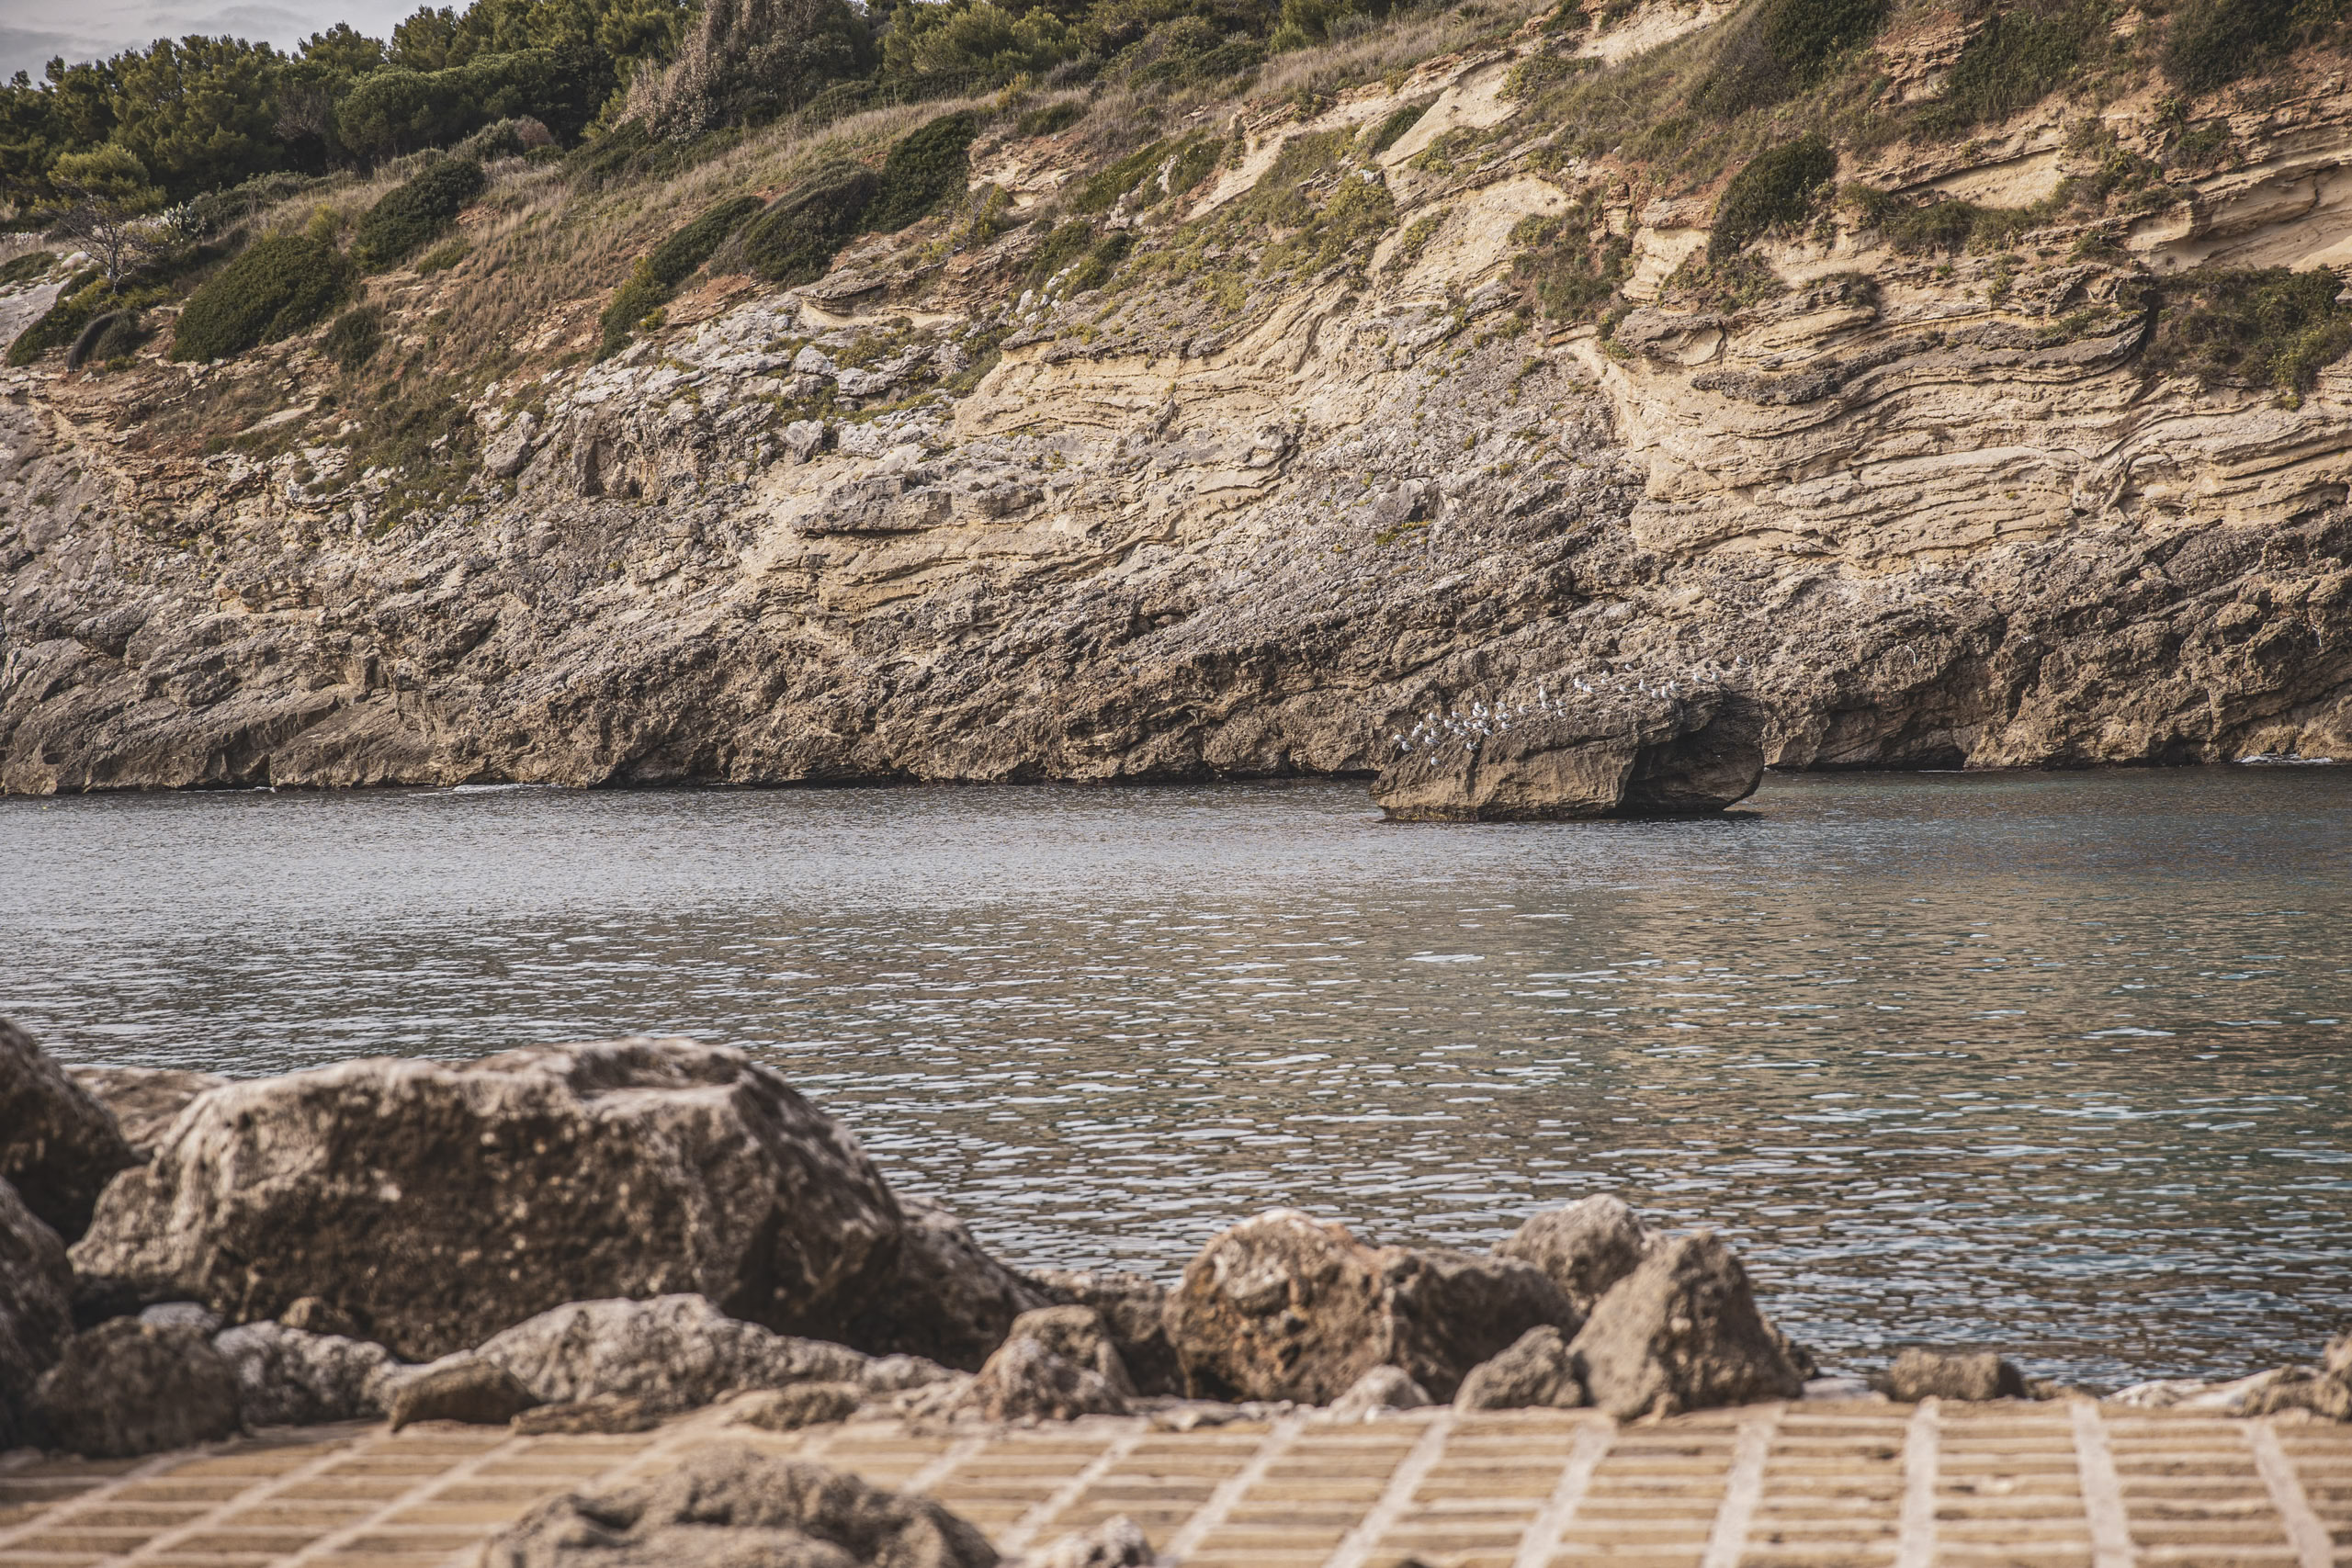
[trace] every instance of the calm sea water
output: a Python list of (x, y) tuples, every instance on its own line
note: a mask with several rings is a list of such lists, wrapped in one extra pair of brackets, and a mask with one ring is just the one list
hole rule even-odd
[(368, 1053), (465, 1057), (524, 1042), (675, 1031), (759, 1051), (854, 1129), (898, 1184), (944, 1197), (1000, 1252), (1023, 1264), (1114, 1263), (1170, 1277), (1216, 1227), (1273, 1202), (1343, 1218), (1374, 1239), (1484, 1245), (1542, 1206), (1615, 1190), (1661, 1224), (1726, 1231), (1790, 1330), (1850, 1366), (1914, 1340), (1996, 1344), (2041, 1371), (2100, 1381), (2245, 1369), (2311, 1354), (2352, 1312), (2352, 768), (2052, 775), (1777, 777), (1724, 821), (1470, 828), (1384, 826), (1357, 785), (598, 794), (515, 790), (0, 800), (0, 1003), (65, 1057), (266, 1074)]

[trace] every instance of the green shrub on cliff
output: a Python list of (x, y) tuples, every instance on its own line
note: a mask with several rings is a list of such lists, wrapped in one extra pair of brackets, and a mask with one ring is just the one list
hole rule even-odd
[(1970, 38), (1953, 67), (1942, 99), (1921, 112), (1919, 123), (1925, 130), (1945, 133), (1961, 131), (1983, 122), (1999, 120), (2024, 110), (2065, 85), (2107, 45), (2109, 8), (2104, 0), (2064, 0), (2060, 3), (2025, 4), (1992, 16)]
[(705, 263), (735, 230), (762, 208), (758, 197), (743, 197), (724, 201), (708, 209), (672, 235), (637, 265), (600, 317), (602, 338), (600, 355), (608, 355), (626, 344), (637, 325), (673, 297), (678, 287)]
[(486, 178), (480, 164), (461, 159), (438, 159), (379, 200), (361, 220), (352, 251), (353, 259), (368, 271), (379, 271), (398, 264), (445, 231), (464, 207), (485, 189)]
[(820, 167), (751, 222), (743, 233), (743, 263), (759, 277), (788, 286), (810, 282), (823, 276), (836, 252), (860, 231), (865, 214), (874, 202), (880, 182), (872, 172), (846, 161)]
[(2336, 302), (2342, 281), (2333, 270), (2322, 267), (2301, 272), (2278, 269), (2201, 269), (2165, 279), (2159, 286), (2158, 324), (2148, 349), (2148, 365), (2163, 373), (2193, 375), (2207, 385), (2246, 384), (2272, 387), (2291, 402), (2311, 389), (2319, 372), (2352, 349), (2352, 308)]
[(366, 304), (354, 307), (339, 315), (328, 331), (322, 347), (326, 355), (345, 371), (356, 371), (375, 355), (381, 344), (383, 310), (379, 305)]
[(350, 267), (331, 245), (303, 236), (276, 235), (258, 241), (191, 295), (178, 320), (171, 358), (180, 361), (210, 361), (232, 357), (254, 346), (301, 332), (323, 318), (345, 295), (350, 284)]
[(944, 197), (964, 192), (969, 178), (968, 147), (978, 130), (978, 121), (971, 114), (959, 112), (933, 119), (896, 141), (888, 152), (874, 201), (865, 220), (866, 227), (883, 233), (904, 228), (929, 213)]
[(1712, 72), (1693, 95), (1693, 106), (1726, 118), (1779, 101), (1817, 81), (1838, 57), (1873, 38), (1886, 17), (1885, 0), (1764, 0), (1727, 24)]
[(1838, 154), (1818, 135), (1808, 135), (1762, 154), (1750, 162), (1730, 183), (1718, 205), (1709, 243), (1709, 258), (1721, 261), (1773, 228), (1802, 222), (1809, 214), (1815, 193), (1837, 175)]
[(112, 293), (100, 272), (90, 269), (70, 280), (48, 311), (17, 334), (9, 346), (6, 361), (10, 367), (25, 367), (51, 350), (68, 346), (93, 317), (110, 307)]
[(2177, 85), (2193, 95), (2207, 93), (2238, 80), (2294, 46), (2303, 29), (2316, 31), (2320, 24), (2344, 9), (2324, 0), (2192, 0), (2168, 17), (2162, 65)]

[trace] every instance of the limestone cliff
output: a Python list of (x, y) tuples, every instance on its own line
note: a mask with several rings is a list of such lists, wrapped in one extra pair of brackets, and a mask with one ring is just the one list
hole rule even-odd
[[(2022, 216), (2005, 243), (1924, 250), (1869, 207), (1838, 202), (1752, 246), (1748, 288), (1696, 287), (1718, 186), (1678, 195), (1618, 159), (1573, 154), (1530, 104), (1524, 62), (1565, 52), (1533, 26), (1330, 96), (1197, 107), (1189, 124), (1221, 142), (1214, 174), (1151, 210), (1125, 197), (1102, 226), (1214, 272), (1222, 229), (1309, 146), (1356, 149), (1285, 192), (1270, 231), (1313, 236), (1359, 184), (1386, 194), (1359, 253), (1236, 285), (1222, 305), (1170, 260), (1063, 298), (1025, 273), (1071, 159), (1057, 139), (993, 131), (976, 150), (975, 184), (1005, 192), (1014, 227), (951, 245), (944, 220), (853, 246), (821, 284), (783, 292), (724, 272), (697, 284), (625, 354), (587, 362), (589, 293), (546, 307), (526, 367), (470, 392), (459, 418), (464, 484), (424, 505), (357, 458), (313, 334), (227, 365), (66, 372), (54, 357), (0, 382), (0, 788), (16, 792), (238, 784), (1134, 779), (1376, 770), (1425, 714), (1465, 703), (1708, 681), (1753, 694), (1781, 766), (2013, 766), (2352, 753), (2352, 367), (2328, 366), (2305, 393), (2189, 373), (2158, 352), (2169, 281), (2231, 267), (2352, 265), (2352, 91), (2338, 62), (2308, 57), (2211, 108), (2234, 152), (2205, 169), (2173, 167), (2135, 212), (2068, 216), (2060, 181), (2160, 151), (2180, 114), (2160, 81), (2086, 102), (2062, 96), (1970, 137), (1845, 148), (1842, 176), (1910, 207), (1939, 195)], [(1531, 303), (1526, 248), (1564, 227), (1623, 259), (1614, 306), (1583, 322)], [(1649, 6), (1566, 52), (1613, 62), (1721, 24), (1724, 8)], [(1878, 44), (1886, 92), (1932, 92), (1938, 39), (1897, 28)], [(242, 424), (155, 439), (175, 403), (235, 384)], [(381, 282), (401, 320), (424, 323), (478, 274)], [(1414, 105), (1426, 112), (1377, 152), (1368, 132)], [(47, 303), (38, 289), (0, 300), (17, 321)]]

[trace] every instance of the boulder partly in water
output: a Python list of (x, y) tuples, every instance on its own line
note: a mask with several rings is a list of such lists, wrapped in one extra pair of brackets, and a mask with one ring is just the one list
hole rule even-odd
[(1595, 698), (1586, 706), (1488, 715), (1465, 733), (1450, 728), (1415, 739), (1385, 766), (1372, 785), (1372, 795), (1389, 819), (1414, 821), (1541, 821), (1620, 817), (1704, 815), (1724, 810), (1754, 792), (1763, 773), (1765, 714), (1752, 700), (1729, 691), (1704, 689), (1689, 696)]
[(1570, 1347), (1593, 1404), (1620, 1420), (1801, 1395), (1804, 1379), (1785, 1341), (1758, 1307), (1745, 1270), (1732, 1252), (1713, 1233), (1704, 1232), (1667, 1240), (1603, 1297)]
[(690, 1292), (708, 1297), (723, 1313), (785, 1333), (838, 1339), (891, 1271), (902, 1225), (896, 1200), (852, 1136), (796, 1093), (775, 1070), (737, 1051), (675, 1040), (631, 1038), (516, 1050), (465, 1065), (376, 1058), (211, 1089), (194, 1103), (148, 1166), (125, 1172), (105, 1194), (89, 1234), (72, 1251), (84, 1290), (112, 1311), (161, 1299), (201, 1299), (238, 1323), (273, 1317), (307, 1296), (408, 1360), (424, 1361), (472, 1347), (539, 1313), (573, 1301)]
[(1600, 1194), (1533, 1215), (1494, 1248), (1497, 1255), (1533, 1264), (1552, 1278), (1580, 1314), (1588, 1315), (1604, 1294), (1640, 1265), (1657, 1240), (1628, 1205), (1613, 1195)]

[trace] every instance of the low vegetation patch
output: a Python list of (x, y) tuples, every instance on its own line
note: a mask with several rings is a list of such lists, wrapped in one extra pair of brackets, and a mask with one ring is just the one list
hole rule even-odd
[(2148, 352), (2150, 367), (2164, 373), (2193, 375), (2207, 385), (2268, 385), (2291, 402), (2311, 389), (2319, 372), (2352, 348), (2352, 309), (2336, 302), (2343, 281), (2326, 267), (2301, 272), (2280, 269), (2199, 269), (2159, 282), (2159, 321)]
[(1807, 135), (1755, 158), (1732, 180), (1717, 207), (1707, 249), (1711, 260), (1721, 261), (1773, 229), (1801, 224), (1810, 216), (1816, 195), (1836, 177), (1838, 153), (1818, 135)]
[(2347, 8), (2343, 0), (2189, 0), (2167, 18), (2162, 62), (2166, 74), (2183, 90), (2194, 96), (2211, 92), (2246, 77), (2301, 44), (2321, 41), (2343, 23)]
[(638, 324), (668, 301), (684, 281), (699, 269), (734, 231), (761, 209), (762, 204), (756, 197), (743, 197), (719, 202), (670, 236), (637, 265), (599, 319), (603, 336), (600, 355), (609, 355), (628, 342)]
[(70, 280), (50, 310), (17, 335), (10, 344), (6, 357), (8, 367), (20, 368), (33, 364), (42, 354), (69, 345), (94, 316), (114, 307), (114, 293), (100, 273), (91, 269)]
[(487, 184), (481, 165), (469, 159), (437, 159), (378, 201), (360, 220), (351, 254), (365, 270), (377, 271), (394, 266), (440, 235), (455, 220), (465, 205), (481, 195)]
[(1886, 0), (1763, 0), (1729, 23), (1713, 71), (1694, 95), (1694, 106), (1724, 118), (1776, 103), (1820, 80), (1841, 56), (1871, 41), (1885, 20)]
[(1592, 232), (1602, 226), (1599, 198), (1589, 197), (1558, 218), (1533, 216), (1521, 220), (1510, 237), (1519, 248), (1513, 272), (1529, 301), (1541, 315), (1559, 321), (1584, 322), (1600, 321), (1617, 300), (1618, 290), (1630, 270), (1632, 244), (1628, 237), (1605, 233), (1596, 242)]
[(343, 371), (356, 372), (378, 354), (383, 340), (383, 309), (380, 305), (362, 304), (345, 311), (334, 320), (323, 340), (323, 351)]
[(301, 332), (321, 320), (345, 297), (350, 283), (350, 267), (331, 245), (304, 236), (273, 235), (257, 242), (205, 283), (189, 299), (178, 320), (171, 357), (180, 361), (210, 361), (232, 357), (255, 346)]
[(2106, 0), (2030, 0), (1990, 16), (1972, 35), (1954, 65), (1942, 99), (1922, 110), (1918, 124), (1932, 133), (1952, 133), (2021, 112), (2074, 82), (2087, 66), (2109, 53), (2110, 6)]
[(743, 262), (758, 277), (787, 286), (812, 282), (823, 276), (839, 249), (860, 231), (865, 215), (879, 190), (880, 181), (872, 171), (844, 161), (819, 168), (751, 222), (743, 232)]
[(969, 147), (979, 127), (970, 113), (955, 113), (933, 119), (893, 143), (887, 156), (874, 201), (865, 219), (866, 226), (880, 232), (896, 232), (930, 213), (944, 197), (964, 192), (969, 180)]
[(54, 252), (36, 251), (12, 259), (0, 266), (0, 286), (11, 286), (27, 282), (43, 276), (56, 264), (58, 257)]

